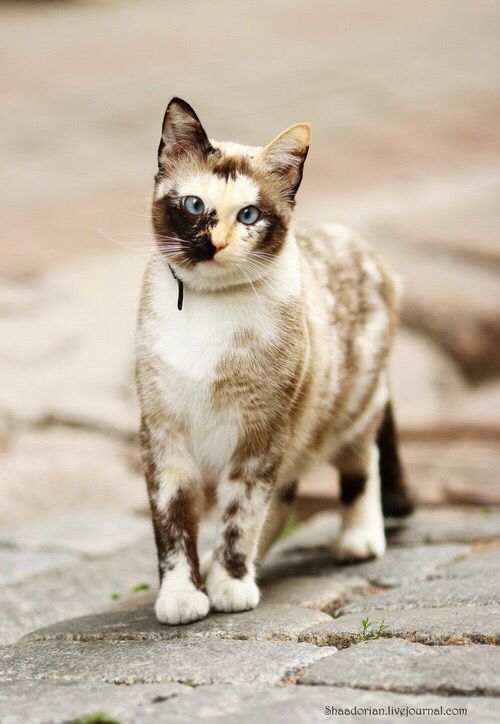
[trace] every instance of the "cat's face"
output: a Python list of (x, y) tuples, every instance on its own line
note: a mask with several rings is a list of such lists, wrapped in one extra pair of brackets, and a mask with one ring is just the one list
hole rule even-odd
[(186, 102), (175, 98), (170, 102), (165, 115), (158, 155), (159, 170), (156, 177), (152, 216), (158, 247), (178, 276), (195, 288), (215, 289), (256, 280), (264, 277), (284, 245), (296, 193), (301, 182), (303, 165), (308, 151), (310, 132), (308, 124), (298, 124), (286, 130), (264, 148), (242, 146), (238, 144), (210, 141), (194, 111)]

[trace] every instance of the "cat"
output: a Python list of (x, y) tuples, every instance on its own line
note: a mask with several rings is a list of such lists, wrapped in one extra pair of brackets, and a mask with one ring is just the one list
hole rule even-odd
[[(226, 612), (254, 609), (259, 600), (255, 566), (284, 525), (293, 504), (298, 478), (316, 462), (327, 460), (340, 471), (342, 529), (331, 550), (337, 560), (360, 560), (384, 554), (385, 544), (383, 514), (407, 515), (413, 507), (405, 486), (389, 392), (387, 361), (397, 321), (398, 295), (394, 279), (375, 253), (356, 235), (339, 225), (294, 228), (291, 219), (309, 145), (310, 129), (304, 122), (291, 126), (263, 148), (210, 140), (192, 107), (176, 97), (168, 105), (163, 121), (152, 207), (156, 252), (145, 272), (136, 339), (136, 376), (141, 408), (141, 447), (158, 553), (160, 589), (154, 610), (160, 623), (179, 624), (202, 619), (211, 609)], [(214, 551), (200, 564), (197, 547), (197, 530), (207, 488), (216, 485), (219, 525)]]

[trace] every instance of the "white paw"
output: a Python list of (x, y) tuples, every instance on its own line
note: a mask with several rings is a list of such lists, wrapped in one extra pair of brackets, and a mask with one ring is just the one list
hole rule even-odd
[(253, 578), (253, 574), (249, 573), (242, 579), (232, 578), (219, 563), (213, 562), (207, 575), (206, 584), (208, 594), (212, 608), (217, 611), (228, 612), (235, 612), (249, 610), (255, 608), (259, 602), (260, 596), (259, 590)]
[(194, 588), (161, 590), (156, 601), (155, 608), (156, 617), (160, 623), (173, 625), (180, 624), (185, 624), (205, 618), (209, 610), (209, 600), (207, 595), (203, 592)]
[(333, 544), (332, 549), (332, 553), (335, 559), (340, 561), (363, 560), (382, 556), (386, 550), (385, 534), (383, 528), (367, 528), (357, 527), (355, 528), (349, 528), (341, 532), (339, 536)]

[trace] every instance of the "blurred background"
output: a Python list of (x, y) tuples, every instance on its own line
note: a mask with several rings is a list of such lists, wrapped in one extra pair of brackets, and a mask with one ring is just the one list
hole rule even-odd
[[(293, 122), (308, 120), (314, 132), (296, 213), (301, 219), (347, 223), (364, 233), (405, 281), (402, 325), (393, 358), (393, 387), (411, 485), (422, 505), (476, 505), (486, 511), (499, 502), (500, 434), (499, 50), (500, 5), (490, 0), (314, 0), (255, 0), (251, 3), (156, 0), (3, 2), (0, 7), (2, 111), (0, 139), (4, 177), (0, 199), (0, 527), (5, 530), (74, 511), (107, 511), (134, 516), (146, 508), (136, 444), (138, 420), (132, 373), (132, 337), (141, 272), (151, 242), (148, 209), (162, 117), (170, 96), (179, 95), (193, 104), (211, 137), (262, 145)], [(336, 483), (330, 471), (317, 470), (301, 483), (305, 511), (336, 500)]]

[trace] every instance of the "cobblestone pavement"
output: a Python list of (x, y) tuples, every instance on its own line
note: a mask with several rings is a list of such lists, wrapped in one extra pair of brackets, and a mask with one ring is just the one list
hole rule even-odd
[[(0, 143), (8, 179), (0, 197), (0, 723), (71, 722), (101, 710), (121, 722), (251, 721), (274, 722), (324, 722), (326, 707), (386, 707), (374, 720), (394, 722), (396, 707), (435, 707), (434, 721), (498, 721), (500, 609), (500, 326), (499, 163), (498, 4), (487, 0), (398, 1), (258, 0), (251, 4), (110, 0), (105, 2), (3, 3), (0, 9), (3, 75)], [(346, 222), (366, 234), (405, 281), (402, 323), (392, 361), (393, 388), (410, 482), (420, 507), (408, 522), (387, 521), (389, 550), (382, 560), (340, 567), (331, 563), (327, 548), (337, 526), (337, 480), (330, 469), (317, 469), (301, 482), (300, 527), (273, 549), (261, 573), (263, 601), (254, 612), (213, 616), (183, 628), (159, 626), (152, 615), (156, 563), (136, 445), (137, 409), (133, 386), (131, 343), (142, 268), (151, 240), (145, 216), (161, 117), (168, 98), (177, 93), (193, 103), (212, 135), (260, 144), (294, 121), (310, 119), (314, 135), (297, 212), (305, 220)], [(213, 533), (209, 520), (202, 532), (201, 547), (207, 547)], [(467, 717), (445, 711), (467, 707)], [(351, 721), (370, 721), (372, 717), (353, 714)]]
[[(16, 529), (3, 535), (4, 550), (0, 562), (0, 721), (12, 723), (73, 721), (103, 710), (121, 722), (189, 721), (194, 711), (201, 721), (238, 721), (301, 722), (324, 721), (325, 707), (386, 706), (386, 721), (395, 721), (387, 707), (431, 707), (441, 722), (450, 708), (455, 710), (453, 721), (498, 722), (500, 651), (500, 575), (500, 512), (423, 511), (398, 527), (399, 541), (391, 544), (384, 559), (355, 565), (336, 566), (329, 558), (328, 547), (339, 523), (334, 511), (315, 514), (289, 536), (275, 545), (261, 571), (262, 601), (256, 610), (238, 614), (212, 614), (204, 620), (187, 626), (164, 627), (155, 620), (152, 607), (156, 584), (152, 534), (127, 525), (123, 514), (110, 514), (105, 525), (100, 517), (80, 521), (78, 535), (68, 534), (79, 523), (74, 516), (47, 521), (32, 532)], [(109, 551), (110, 537), (118, 527), (129, 532), (117, 550)], [(208, 522), (202, 534), (202, 547), (207, 546), (214, 531)], [(455, 714), (466, 706), (467, 717)]]

